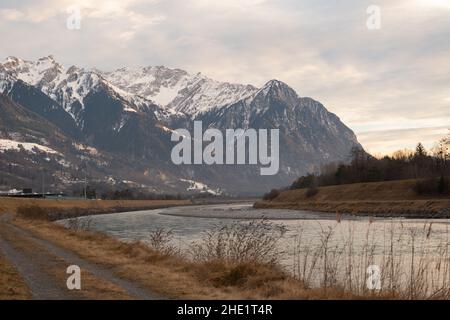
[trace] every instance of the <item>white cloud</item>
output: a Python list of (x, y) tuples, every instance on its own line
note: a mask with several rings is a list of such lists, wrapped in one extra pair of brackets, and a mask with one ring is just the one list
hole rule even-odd
[(221, 9), (225, 8), (242, 9), (254, 9), (262, 4), (267, 3), (267, 0), (229, 0), (225, 1), (207, 0), (191, 0), (194, 5), (201, 7)]
[(446, 9), (450, 9), (450, 1), (446, 0), (416, 0), (416, 5), (420, 7), (433, 8)]
[(0, 9), (0, 16), (5, 19), (11, 21), (26, 22), (38, 24), (42, 23), (59, 16), (68, 18), (69, 13), (68, 8), (76, 8), (80, 10), (82, 19), (90, 19), (99, 20), (103, 22), (108, 21), (115, 23), (126, 24), (131, 31), (127, 31), (118, 34), (134, 34), (137, 30), (162, 22), (166, 18), (162, 15), (142, 14), (132, 8), (135, 6), (144, 3), (148, 5), (159, 1), (127, 0), (63, 0), (61, 1), (52, 1), (34, 2), (25, 8), (17, 9), (9, 9), (11, 8)]
[(0, 12), (0, 16), (4, 19), (14, 21), (19, 21), (23, 19), (24, 18), (24, 14), (20, 11), (15, 9), (1, 9)]

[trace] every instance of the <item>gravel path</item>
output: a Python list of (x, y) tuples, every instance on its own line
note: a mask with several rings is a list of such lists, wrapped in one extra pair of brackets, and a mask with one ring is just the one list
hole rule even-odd
[(64, 290), (59, 286), (52, 284), (53, 280), (39, 267), (37, 261), (39, 258), (35, 256), (31, 256), (26, 254), (10, 245), (7, 241), (0, 237), (0, 250), (4, 253), (6, 257), (17, 269), (23, 278), (29, 289), (33, 298), (39, 300), (60, 300), (77, 299), (76, 292)]
[[(29, 288), (34, 299), (56, 300), (83, 299), (82, 290), (78, 291), (77, 290), (71, 291), (65, 287), (65, 283), (55, 277), (49, 270), (51, 270), (55, 259), (64, 260), (68, 265), (78, 265), (82, 271), (86, 271), (94, 276), (118, 287), (131, 297), (141, 300), (148, 300), (163, 299), (163, 298), (144, 289), (135, 283), (118, 277), (109, 270), (79, 257), (79, 256), (48, 241), (38, 238), (28, 231), (6, 222), (0, 222), (0, 250), (3, 251), (6, 257), (17, 269), (23, 278)], [(34, 248), (39, 247), (41, 250), (29, 250), (25, 249), (28, 245)]]

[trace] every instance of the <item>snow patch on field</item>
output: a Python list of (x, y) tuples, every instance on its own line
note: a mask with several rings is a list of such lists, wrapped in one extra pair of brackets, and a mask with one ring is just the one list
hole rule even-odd
[(78, 143), (73, 143), (73, 145), (77, 150), (81, 151), (86, 152), (92, 155), (98, 155), (99, 153), (97, 149), (93, 147), (85, 145)]
[(60, 153), (48, 147), (34, 143), (20, 142), (12, 140), (2, 139), (0, 139), (0, 153), (2, 153), (8, 150), (20, 151), (21, 149), (25, 149), (24, 150), (32, 153), (36, 153), (36, 151), (42, 152), (50, 154), (61, 155)]
[(215, 195), (220, 195), (221, 193), (221, 191), (219, 189), (215, 190), (210, 189), (206, 184), (199, 182), (191, 180), (184, 179), (180, 179), (180, 181), (189, 183), (189, 187), (185, 190), (190, 191), (199, 191), (203, 193), (209, 193)]

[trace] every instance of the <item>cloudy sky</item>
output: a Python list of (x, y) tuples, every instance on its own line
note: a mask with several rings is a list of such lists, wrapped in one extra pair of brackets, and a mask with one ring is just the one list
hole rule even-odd
[[(374, 153), (388, 153), (401, 148), (412, 148), (420, 140), (428, 147), (445, 134), (450, 126), (450, 0), (229, 0), (46, 0), (1, 0), (0, 5), (0, 57), (15, 56), (30, 60), (53, 54), (58, 61), (68, 66), (73, 64), (109, 70), (125, 66), (161, 65), (181, 68), (191, 72), (201, 72), (215, 79), (261, 86), (270, 79), (278, 79), (286, 82), (302, 96), (310, 96), (320, 101), (353, 129), (366, 149)], [(371, 30), (367, 27), (368, 7), (375, 4), (381, 9), (381, 30)], [(68, 10), (73, 7), (81, 9), (81, 30), (69, 30), (66, 26)]]

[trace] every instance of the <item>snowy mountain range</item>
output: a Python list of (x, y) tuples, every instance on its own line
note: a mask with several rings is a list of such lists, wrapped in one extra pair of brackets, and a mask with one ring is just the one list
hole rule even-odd
[[(0, 138), (3, 144), (16, 146), (8, 151), (0, 146), (0, 158), (6, 166), (6, 153), (12, 158), (15, 152), (27, 152), (26, 148), (18, 150), (16, 141), (34, 144), (56, 151), (52, 154), (42, 155), (43, 158), (57, 157), (60, 172), (69, 172), (76, 182), (80, 166), (87, 167), (91, 176), (100, 184), (108, 183), (117, 188), (117, 181), (127, 181), (135, 186), (156, 190), (183, 191), (192, 190), (192, 185), (202, 185), (206, 192), (216, 193), (218, 189), (230, 192), (262, 192), (274, 186), (285, 185), (298, 176), (331, 161), (346, 161), (352, 148), (361, 147), (352, 131), (343, 124), (337, 116), (327, 111), (323, 105), (313, 99), (299, 97), (296, 92), (285, 83), (275, 80), (268, 81), (261, 89), (251, 85), (235, 84), (213, 80), (199, 73), (191, 74), (183, 70), (164, 67), (123, 68), (109, 72), (72, 66), (66, 69), (50, 55), (32, 62), (13, 57), (6, 58), (0, 65), (0, 94), (5, 95), (0, 101), (4, 106), (0, 119)], [(281, 129), (280, 172), (276, 177), (266, 178), (259, 176), (257, 167), (247, 166), (222, 167), (208, 166), (173, 166), (170, 161), (170, 151), (173, 145), (169, 138), (172, 130), (180, 128), (191, 128), (194, 120), (203, 120), (204, 128), (213, 127), (222, 130), (232, 128)], [(18, 108), (29, 117), (39, 117), (39, 123), (47, 128), (27, 128), (27, 121), (18, 121), (17, 127), (6, 125), (7, 119), (20, 118), (15, 112)], [(68, 185), (68, 179), (59, 177), (49, 168), (49, 177), (57, 189)], [(11, 173), (8, 179), (25, 184), (34, 184), (25, 177)], [(59, 132), (60, 139), (46, 138), (49, 125)]]
[(170, 69), (162, 66), (137, 68), (123, 68), (110, 72), (105, 72), (95, 69), (87, 70), (74, 66), (66, 69), (51, 56), (41, 58), (35, 62), (22, 60), (15, 57), (8, 57), (0, 66), (0, 88), (5, 87), (9, 83), (20, 80), (39, 89), (61, 105), (75, 120), (79, 120), (79, 110), (84, 108), (84, 100), (90, 92), (102, 86), (107, 88), (127, 103), (127, 111), (132, 112), (138, 111), (150, 104), (156, 104), (164, 110), (172, 113), (179, 112), (194, 116), (213, 108), (225, 106), (247, 97), (256, 92), (257, 88), (250, 85), (233, 84), (224, 82), (218, 82), (200, 74), (191, 75), (181, 69)]

